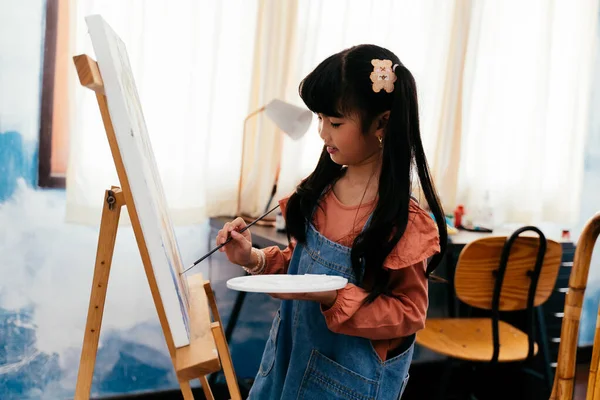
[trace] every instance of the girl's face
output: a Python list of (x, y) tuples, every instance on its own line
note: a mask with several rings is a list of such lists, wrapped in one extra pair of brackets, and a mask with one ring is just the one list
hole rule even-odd
[(378, 137), (382, 137), (383, 133), (383, 128), (378, 128), (378, 119), (376, 119), (370, 128), (368, 133), (365, 136), (362, 131), (360, 122), (358, 118), (350, 117), (330, 117), (322, 114), (318, 114), (319, 124), (319, 133), (325, 144), (332, 160), (337, 164), (342, 165), (361, 165), (369, 162), (380, 155), (380, 147)]

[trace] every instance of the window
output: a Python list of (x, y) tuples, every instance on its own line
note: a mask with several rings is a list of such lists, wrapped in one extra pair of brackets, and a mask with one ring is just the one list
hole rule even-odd
[(64, 188), (68, 155), (68, 125), (69, 117), (68, 80), (69, 62), (70, 62), (68, 33), (70, 24), (68, 0), (46, 0), (46, 14), (45, 35), (43, 57), (43, 70), (40, 121), (38, 183), (39, 187)]

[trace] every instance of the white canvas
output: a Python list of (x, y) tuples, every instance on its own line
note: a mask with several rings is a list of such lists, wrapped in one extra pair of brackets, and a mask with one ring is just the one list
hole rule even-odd
[(86, 16), (86, 21), (103, 81), (112, 123), (144, 237), (175, 346), (180, 347), (189, 344), (188, 290), (186, 281), (181, 274), (184, 268), (168, 211), (162, 184), (155, 160), (125, 45), (119, 37), (100, 15)]

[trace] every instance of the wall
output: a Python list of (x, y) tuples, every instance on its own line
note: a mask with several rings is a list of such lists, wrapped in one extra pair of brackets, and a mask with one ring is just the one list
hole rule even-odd
[[(599, 28), (596, 33), (595, 63), (590, 110), (590, 127), (585, 148), (583, 193), (578, 227), (580, 231), (587, 220), (600, 210), (600, 115), (597, 111), (600, 107), (600, 14), (599, 16)], [(593, 344), (594, 329), (600, 296), (600, 243), (597, 243), (590, 268), (588, 285), (583, 312), (580, 334), (580, 345), (589, 345)]]
[[(0, 0), (0, 400), (72, 398), (76, 380), (99, 230), (97, 226), (80, 226), (65, 223), (65, 193), (61, 190), (44, 190), (37, 187), (37, 160), (45, 0)], [(109, 285), (92, 391), (96, 397), (144, 391), (178, 388), (131, 229), (123, 226), (118, 235)], [(231, 347), (236, 370), (242, 378), (255, 376), (274, 310), (274, 302), (261, 295), (249, 296)], [(225, 288), (225, 280), (242, 272), (228, 263), (218, 254), (210, 271), (206, 262), (190, 273), (200, 272), (211, 278), (223, 316), (226, 321), (236, 295)], [(185, 265), (189, 265), (207, 251), (208, 226), (203, 225), (175, 229)]]
[[(77, 373), (99, 228), (65, 224), (65, 197), (63, 191), (41, 190), (36, 187), (37, 153), (44, 4), (44, 0), (0, 0), (0, 399), (52, 399), (72, 397)], [(131, 230), (125, 227), (119, 233), (108, 292), (101, 341), (94, 378), (93, 393), (98, 396), (177, 387)], [(242, 378), (252, 377), (256, 371), (276, 304), (263, 295), (248, 295), (231, 347), (236, 370)], [(585, 159), (585, 181), (580, 226), (600, 205), (600, 115), (591, 112), (591, 127)], [(216, 291), (222, 316), (227, 320), (236, 295), (224, 287), (225, 280), (240, 273), (240, 269), (227, 264), (220, 253), (214, 259), (197, 270), (210, 278)], [(204, 253), (208, 246), (208, 229), (206, 224), (175, 230), (186, 266)], [(581, 342), (586, 345), (592, 341), (600, 284), (600, 262), (597, 254), (594, 260), (582, 323)], [(593, 96), (593, 110), (600, 108), (600, 63), (597, 65)]]
[[(64, 222), (65, 199), (63, 192), (36, 190), (29, 187), (21, 181), (11, 198), (0, 205), (0, 226), (12, 229), (0, 229), (0, 313), (0, 399), (66, 398), (73, 395), (81, 349), (98, 235), (97, 227), (71, 225)], [(124, 226), (119, 230), (108, 289), (99, 350), (92, 390), (97, 396), (176, 388), (176, 382), (131, 229)], [(236, 371), (242, 379), (252, 377), (256, 372), (271, 320), (275, 310), (273, 301), (269, 301), (266, 295), (253, 295), (248, 297), (231, 345)], [(225, 287), (226, 279), (240, 274), (240, 269), (225, 262), (223, 255), (219, 254), (192, 273), (201, 272), (212, 281), (221, 313), (226, 323), (236, 295)], [(202, 225), (177, 229), (176, 233), (185, 265), (189, 265), (207, 250), (207, 226)]]
[[(0, 202), (6, 200), (16, 189), (16, 177), (23, 177), (29, 185), (34, 184), (37, 179), (36, 151), (39, 126), (39, 104), (41, 79), (42, 37), (44, 18), (44, 0), (27, 0), (19, 3), (17, 7), (9, 0), (0, 0), (0, 146)], [(23, 42), (15, 38), (24, 38)]]

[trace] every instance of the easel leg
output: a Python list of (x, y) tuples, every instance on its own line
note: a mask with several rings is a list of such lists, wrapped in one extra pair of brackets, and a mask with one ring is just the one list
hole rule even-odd
[(225, 376), (231, 399), (232, 400), (241, 400), (241, 396), (228, 345), (223, 330), (220, 317), (216, 303), (215, 296), (209, 281), (204, 283), (204, 287), (213, 316), (216, 322), (212, 323), (211, 328), (217, 349), (221, 359), (222, 368)]
[(189, 382), (179, 382), (181, 391), (183, 396), (184, 400), (194, 400), (194, 397)]
[(221, 358), (222, 367), (230, 394), (231, 400), (241, 400), (241, 395), (237, 381), (237, 380), (228, 346), (226, 341), (221, 324), (218, 322), (214, 322), (211, 326), (217, 349)]
[(75, 400), (89, 399), (97, 352), (110, 270), (116, 238), (121, 207), (125, 203), (120, 189), (106, 190), (100, 229), (92, 287), (81, 356), (75, 393)]
[(201, 385), (206, 399), (209, 400), (214, 400), (214, 396), (213, 395), (207, 379), (206, 376), (201, 376), (200, 379)]

